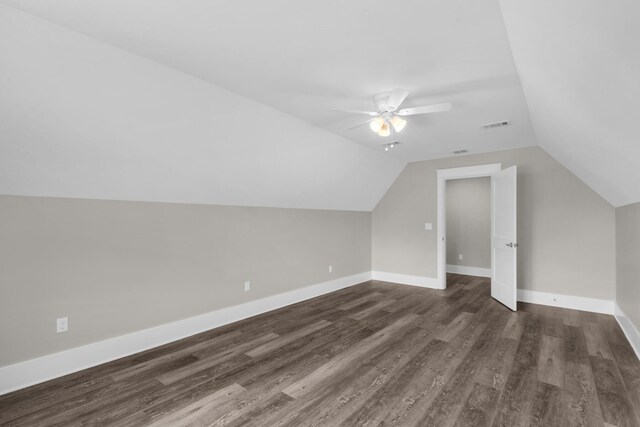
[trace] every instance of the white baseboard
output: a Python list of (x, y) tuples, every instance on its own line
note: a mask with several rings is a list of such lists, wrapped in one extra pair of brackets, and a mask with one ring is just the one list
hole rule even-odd
[(0, 368), (0, 395), (72, 373), (133, 354), (253, 316), (370, 280), (372, 272), (364, 272), (283, 293), (170, 323), (55, 353)]
[(475, 276), (484, 277), (491, 277), (492, 275), (491, 268), (484, 268), (465, 266), (455, 265), (451, 265), (447, 264), (446, 269), (447, 273), (453, 273), (458, 274)]
[[(219, 310), (98, 342), (29, 360), (0, 368), (0, 395), (114, 360), (250, 317), (373, 279), (383, 281), (434, 289), (440, 289), (436, 278), (375, 271), (371, 271), (333, 280)], [(518, 290), (518, 301), (607, 314), (614, 314), (621, 327), (636, 353), (640, 359), (640, 334), (637, 329), (625, 314), (614, 301), (523, 290)]]
[(631, 345), (635, 352), (639, 360), (640, 358), (640, 332), (626, 314), (619, 306), (616, 302), (614, 305), (614, 315), (627, 339)]
[(610, 315), (614, 314), (614, 302), (611, 300), (582, 297), (542, 292), (518, 289), (517, 293), (518, 301), (535, 304), (538, 304), (563, 308), (606, 314)]
[(436, 278), (393, 273), (376, 271), (372, 271), (372, 279), (377, 280), (396, 283), (414, 286), (436, 289), (441, 289)]

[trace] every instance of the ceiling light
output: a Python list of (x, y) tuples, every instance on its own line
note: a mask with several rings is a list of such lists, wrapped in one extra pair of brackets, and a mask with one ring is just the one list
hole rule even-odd
[(406, 120), (405, 120), (398, 116), (393, 116), (390, 121), (394, 128), (396, 132), (401, 132), (404, 128), (406, 124)]
[(370, 127), (372, 131), (378, 133), (381, 129), (385, 122), (384, 118), (380, 116), (378, 116), (370, 122)]
[(384, 151), (389, 151), (395, 147), (401, 144), (401, 142), (397, 141), (393, 141), (395, 142), (390, 142), (382, 144), (381, 145), (384, 149)]
[(389, 124), (385, 121), (379, 131), (378, 130), (378, 135), (384, 137), (386, 137), (390, 135), (390, 128)]

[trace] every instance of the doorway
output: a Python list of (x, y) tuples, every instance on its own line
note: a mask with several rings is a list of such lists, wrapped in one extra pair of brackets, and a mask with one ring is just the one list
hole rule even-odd
[(517, 195), (517, 167), (513, 166), (502, 171), (502, 164), (489, 164), (476, 166), (437, 170), (437, 279), (440, 289), (446, 289), (447, 232), (446, 213), (447, 200), (446, 195), (447, 181), (460, 179), (488, 177), (491, 181), (491, 200), (490, 204), (491, 234), (491, 296), (514, 311), (517, 309), (517, 250), (516, 235), (517, 211), (516, 207)]

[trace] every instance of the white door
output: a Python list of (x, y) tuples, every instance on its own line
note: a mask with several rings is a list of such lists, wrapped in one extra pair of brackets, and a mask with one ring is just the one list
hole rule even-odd
[(517, 310), (517, 241), (516, 237), (517, 221), (517, 211), (516, 207), (517, 197), (517, 166), (512, 166), (492, 176), (492, 237), (491, 241), (492, 249), (492, 269), (491, 296), (506, 306), (515, 311)]

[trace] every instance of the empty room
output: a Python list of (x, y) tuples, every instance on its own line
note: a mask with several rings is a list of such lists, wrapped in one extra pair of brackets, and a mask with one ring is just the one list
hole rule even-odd
[(630, 1), (464, 0), (154, 1), (0, 0), (0, 426), (559, 426), (640, 427), (640, 3)]

